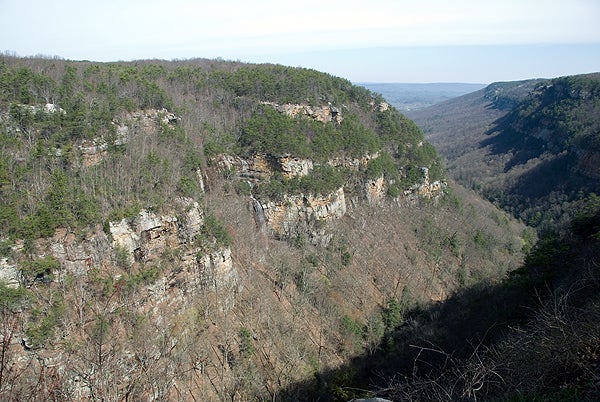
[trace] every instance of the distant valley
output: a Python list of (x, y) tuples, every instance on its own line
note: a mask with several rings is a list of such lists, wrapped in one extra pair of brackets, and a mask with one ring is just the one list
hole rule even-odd
[(373, 92), (381, 94), (387, 100), (396, 108), (402, 112), (406, 111), (422, 109), (456, 97), (470, 93), (484, 88), (486, 84), (470, 83), (358, 83)]
[(577, 211), (582, 197), (600, 190), (600, 173), (597, 162), (600, 155), (598, 146), (600, 83), (600, 74), (596, 73), (543, 80), (537, 79), (521, 81), (494, 83), (483, 89), (424, 109), (404, 113), (415, 121), (446, 162), (449, 175), (465, 186), (470, 187), (532, 226), (547, 230), (554, 230), (558, 222), (566, 220)]

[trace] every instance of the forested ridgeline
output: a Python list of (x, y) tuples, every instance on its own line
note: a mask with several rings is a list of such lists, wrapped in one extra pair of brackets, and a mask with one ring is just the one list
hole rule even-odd
[[(5, 233), (24, 238), (49, 235), (58, 226), (81, 227), (145, 207), (158, 208), (175, 195), (200, 196), (195, 182), (196, 169), (216, 154), (225, 153), (247, 156), (256, 153), (289, 154), (322, 162), (337, 156), (358, 157), (383, 150), (384, 157), (380, 164), (392, 179), (406, 178), (404, 186), (420, 180), (420, 166), (429, 167), (432, 180), (442, 178), (433, 147), (422, 143), (422, 136), (415, 125), (392, 108), (379, 111), (378, 106), (384, 100), (375, 98), (368, 91), (345, 80), (310, 70), (272, 65), (253, 66), (236, 63), (201, 60), (190, 62), (144, 62), (104, 64), (4, 57), (0, 66), (3, 149), (1, 164), (3, 187), (3, 210), (1, 215)], [(263, 102), (293, 103), (317, 106), (335, 105), (344, 116), (344, 124), (322, 123), (309, 119), (295, 119), (278, 112)], [(139, 119), (140, 110), (156, 110), (164, 121), (157, 137), (145, 136), (141, 126), (125, 135), (123, 130), (126, 119)], [(94, 147), (108, 155), (91, 166), (85, 155)], [(180, 124), (170, 124), (163, 118), (174, 112)], [(378, 168), (372, 167), (369, 175), (379, 174)]]

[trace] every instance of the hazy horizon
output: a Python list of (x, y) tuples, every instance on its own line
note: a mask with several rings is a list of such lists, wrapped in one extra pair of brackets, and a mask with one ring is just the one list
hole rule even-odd
[(86, 60), (102, 62), (156, 59), (173, 60), (200, 58), (233, 60), (252, 63), (272, 63), (316, 69), (357, 82), (414, 83), (434, 83), (447, 82), (488, 84), (492, 82), (544, 78), (600, 71), (600, 30), (596, 21), (600, 14), (600, 2), (593, 0), (554, 0), (551, 7), (543, 0), (461, 1), (426, 0), (417, 4), (408, 1), (372, 0), (366, 7), (363, 2), (332, 0), (325, 6), (317, 0), (306, 0), (300, 8), (296, 3), (284, 2), (228, 0), (213, 2), (174, 0), (166, 4), (157, 0), (103, 1), (80, 0), (42, 1), (0, 0), (0, 15), (4, 16), (0, 29), (0, 50), (24, 57), (39, 55), (56, 56), (70, 60)]

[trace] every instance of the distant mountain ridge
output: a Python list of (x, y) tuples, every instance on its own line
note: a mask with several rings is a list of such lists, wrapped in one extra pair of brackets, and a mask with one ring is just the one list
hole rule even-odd
[(417, 110), (484, 88), (486, 84), (468, 83), (361, 83), (357, 85), (363, 86), (372, 91), (380, 94), (398, 110), (403, 111)]
[(420, 126), (427, 138), (446, 159), (449, 173), (462, 184), (477, 189), (490, 199), (532, 225), (549, 227), (571, 215), (576, 208), (581, 197), (600, 190), (600, 173), (597, 162), (600, 154), (600, 73), (545, 79), (492, 84), (481, 90), (422, 110), (405, 113)]

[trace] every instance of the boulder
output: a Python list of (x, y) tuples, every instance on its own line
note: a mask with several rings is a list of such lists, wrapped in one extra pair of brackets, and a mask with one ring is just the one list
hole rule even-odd
[(313, 164), (312, 160), (308, 159), (302, 159), (293, 157), (290, 155), (286, 155), (279, 158), (278, 161), (284, 176), (289, 179), (296, 177), (302, 177), (307, 175), (311, 172), (313, 168)]

